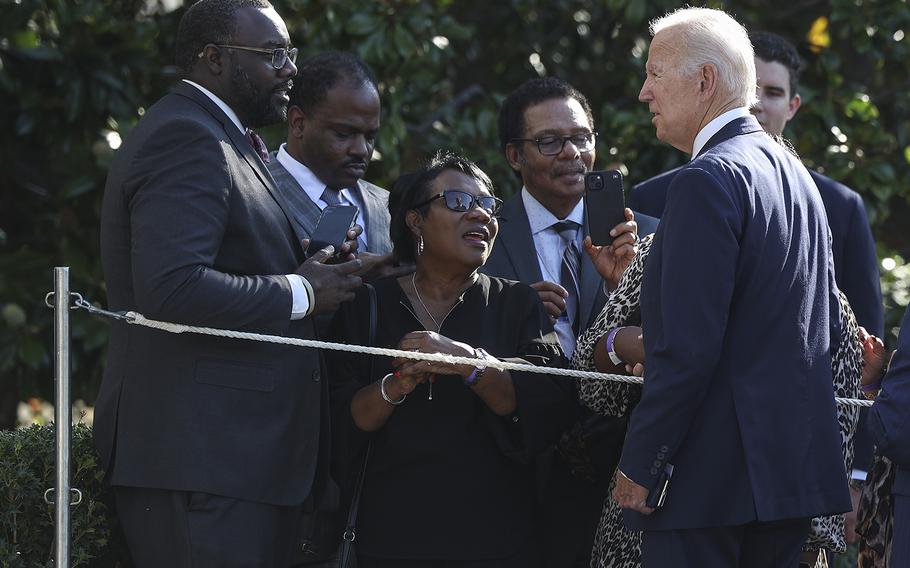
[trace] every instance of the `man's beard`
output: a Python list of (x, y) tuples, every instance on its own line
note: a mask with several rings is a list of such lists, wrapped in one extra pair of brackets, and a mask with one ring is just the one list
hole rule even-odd
[(246, 121), (245, 127), (257, 128), (285, 121), (287, 114), (287, 106), (274, 97), (275, 91), (258, 90), (249, 77), (239, 66), (235, 65), (232, 69), (231, 80), (237, 106), (236, 113)]

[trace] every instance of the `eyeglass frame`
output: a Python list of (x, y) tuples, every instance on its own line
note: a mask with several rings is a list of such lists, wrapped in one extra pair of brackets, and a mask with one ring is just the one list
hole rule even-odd
[[(571, 143), (578, 149), (580, 153), (588, 153), (595, 150), (597, 133), (596, 130), (584, 133), (579, 133), (567, 136), (548, 135), (540, 138), (513, 138), (508, 143), (523, 142), (534, 142), (540, 154), (546, 156), (557, 156), (564, 150), (565, 144), (575, 137), (580, 136), (591, 137), (591, 147), (587, 149), (583, 150), (574, 142)], [(553, 153), (545, 153), (541, 147), (541, 141), (549, 138), (556, 140), (561, 138), (562, 142), (558, 151)]]
[[(491, 195), (474, 195), (462, 190), (454, 189), (447, 189), (435, 195), (424, 201), (414, 205), (410, 208), (415, 210), (425, 206), (440, 198), (445, 198), (449, 192), (462, 194), (468, 196), (471, 200), (464, 210), (460, 211), (449, 206), (447, 201), (445, 201), (446, 208), (454, 212), (465, 213), (477, 206), (492, 217), (497, 217), (501, 210), (503, 203), (501, 199)], [(492, 211), (487, 209), (481, 205), (479, 200), (485, 198), (494, 199), (494, 206)]]
[[(271, 55), (271, 65), (276, 71), (284, 68), (289, 60), (292, 64), (296, 64), (296, 60), (299, 50), (295, 47), (281, 47), (272, 49), (244, 46), (225, 44), (210, 44), (220, 48), (235, 49)], [(275, 60), (279, 51), (285, 51), (285, 59), (280, 66), (275, 64)], [(201, 59), (204, 55), (204, 49), (197, 55)]]

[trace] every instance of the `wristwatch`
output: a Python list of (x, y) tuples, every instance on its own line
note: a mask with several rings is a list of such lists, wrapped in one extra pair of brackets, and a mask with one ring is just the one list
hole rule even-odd
[[(487, 367), (488, 366), (481, 361), (468, 376), (464, 380), (464, 384), (470, 387), (475, 386), (481, 379)], [(475, 348), (474, 353), (475, 357), (483, 361), (491, 358), (491, 355), (481, 348)]]

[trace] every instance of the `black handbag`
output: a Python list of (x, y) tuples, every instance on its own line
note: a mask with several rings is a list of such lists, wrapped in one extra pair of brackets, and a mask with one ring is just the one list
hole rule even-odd
[[(368, 444), (360, 473), (353, 490), (349, 509), (346, 519), (342, 525), (341, 512), (337, 510), (337, 504), (341, 499), (341, 489), (332, 481), (328, 490), (335, 493), (332, 500), (336, 503), (336, 509), (329, 511), (316, 510), (303, 514), (302, 534), (306, 535), (294, 559), (293, 566), (308, 566), (314, 568), (356, 568), (356, 556), (353, 545), (356, 531), (355, 524), (360, 495), (370, 450)], [(367, 346), (374, 346), (376, 341), (378, 309), (376, 293), (372, 285), (364, 283), (369, 295), (370, 309), (369, 332)], [(373, 376), (373, 358), (370, 357), (369, 376)], [(339, 533), (343, 534), (339, 548)]]
[[(372, 448), (372, 441), (366, 447), (361, 468), (353, 491), (345, 528), (343, 535), (339, 557), (339, 568), (357, 568), (357, 559), (354, 544), (356, 537), (356, 522), (363, 485), (366, 475), (369, 458)], [(370, 305), (369, 336), (368, 343), (371, 347), (375, 345), (376, 337), (378, 310), (376, 293), (374, 288), (369, 284), (365, 284), (369, 293)], [(369, 366), (370, 372), (369, 376), (373, 377), (373, 357), (371, 357)]]

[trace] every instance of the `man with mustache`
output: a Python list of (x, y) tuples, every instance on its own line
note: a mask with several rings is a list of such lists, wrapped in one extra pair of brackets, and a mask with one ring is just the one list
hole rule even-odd
[(323, 208), (335, 204), (349, 204), (359, 207), (357, 222), (364, 229), (359, 238), (358, 257), (369, 267), (377, 255), (386, 255), (392, 251), (389, 233), (390, 215), (388, 209), (389, 192), (362, 179), (371, 160), (380, 124), (380, 101), (375, 76), (366, 64), (352, 53), (332, 51), (312, 56), (301, 62), (289, 96), (287, 141), (271, 157), (269, 168), (279, 188), (293, 209), (294, 225), (299, 237), (306, 238), (313, 232)]
[[(360, 284), (360, 260), (323, 264), (334, 251), (329, 246), (303, 261), (305, 246), (294, 232), (289, 209), (262, 161), (268, 154), (252, 130), (284, 119), (296, 54), (283, 21), (266, 0), (202, 0), (186, 10), (177, 31), (176, 62), (182, 81), (146, 112), (114, 157), (106, 184), (102, 211), (101, 252), (111, 310), (137, 310), (151, 319), (304, 338), (314, 338), (312, 314), (335, 310)], [(318, 494), (326, 476), (327, 396), (318, 350), (189, 334), (173, 334), (114, 321), (94, 425), (97, 444), (133, 560), (138, 567), (288, 566), (303, 503)], [(349, 241), (341, 250), (345, 257), (356, 244)], [(357, 239), (359, 228), (349, 232), (348, 239)]]
[[(523, 281), (535, 288), (551, 317), (564, 352), (571, 357), (579, 330), (583, 330), (596, 318), (606, 301), (608, 290), (614, 289), (634, 253), (637, 226), (630, 220), (613, 228), (615, 240), (611, 247), (593, 247), (585, 243), (584, 174), (593, 168), (595, 139), (592, 111), (584, 95), (560, 79), (549, 77), (529, 80), (511, 93), (503, 103), (499, 116), (499, 135), (503, 153), (522, 184), (522, 190), (505, 203), (501, 212), (499, 237), (483, 270), (486, 274)], [(609, 474), (598, 482), (573, 477), (568, 464), (557, 458), (551, 468), (542, 516), (542, 532), (545, 567), (588, 566), (594, 531), (609, 481)], [(579, 424), (591, 416), (578, 405), (577, 410)]]

